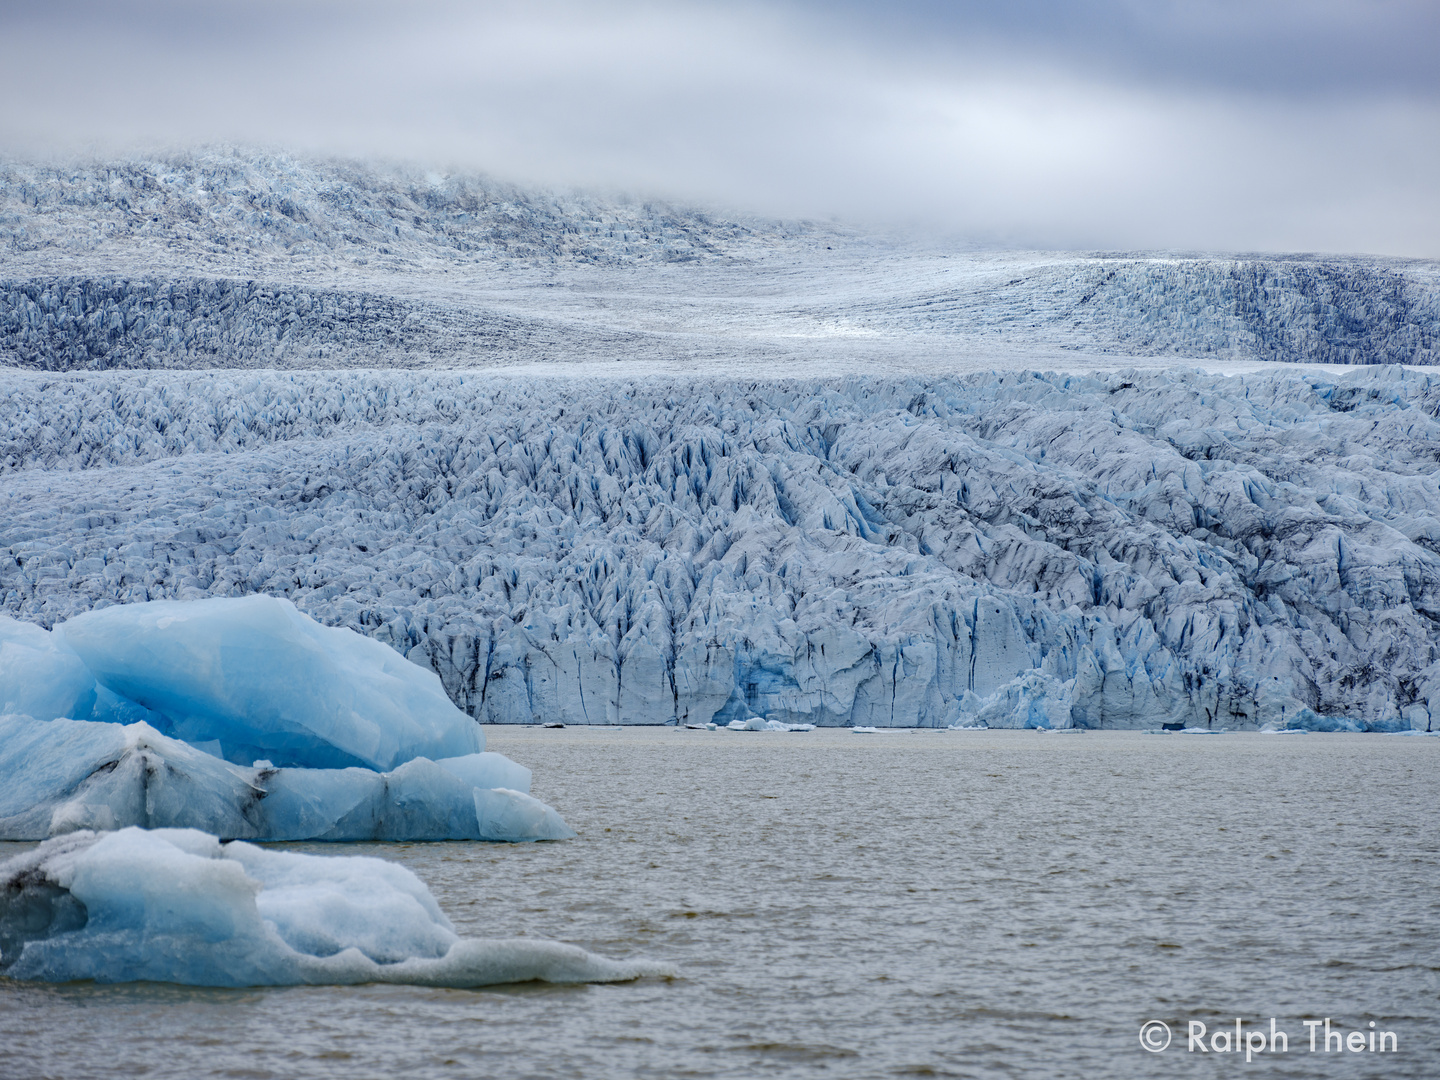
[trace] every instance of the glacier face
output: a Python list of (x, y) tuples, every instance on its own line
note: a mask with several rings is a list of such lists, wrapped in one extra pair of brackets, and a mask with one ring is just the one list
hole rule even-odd
[(207, 986), (388, 983), (465, 987), (540, 980), (555, 982), (610, 982), (672, 973), (668, 967), (645, 961), (617, 961), (544, 939), (461, 939), (424, 884), (404, 867), (374, 858), (319, 856), (261, 849), (239, 841), (223, 845), (214, 837), (192, 829), (126, 829), (106, 834), (77, 832), (0, 863), (0, 976), (57, 982), (91, 979), (101, 982), (158, 981)]
[(11, 374), (1, 407), (0, 596), (4, 611), (47, 626), (106, 604), (266, 593), (286, 597), (323, 623), (360, 630), (435, 670), (457, 706), (483, 722), (652, 723), (750, 720), (866, 726), (942, 725), (983, 720), (992, 726), (1321, 726), (1340, 716), (1369, 727), (1429, 727), (1440, 704), (1437, 439), (1440, 383), (1397, 367), (1319, 374), (1284, 368), (1235, 378), (1181, 370), (1083, 375), (1022, 373), (748, 381), (688, 377), (515, 379), (471, 372)]

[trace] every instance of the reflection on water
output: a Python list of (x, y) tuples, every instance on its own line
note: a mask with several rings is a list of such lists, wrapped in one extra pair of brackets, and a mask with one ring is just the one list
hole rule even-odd
[[(912, 732), (881, 739), (839, 731), (784, 733), (490, 728), (490, 745), (534, 767), (536, 794), (559, 808), (582, 837), (562, 844), (289, 845), (306, 851), (378, 853), (413, 867), (464, 934), (551, 936), (615, 956), (643, 954), (678, 963), (682, 978), (606, 986), (527, 986), (461, 991), (386, 986), (226, 991), (157, 986), (0, 985), (0, 1077), (54, 1077), (697, 1076), (1207, 1077), (1228, 1074), (1244, 1060), (1185, 1052), (1185, 1023), (1281, 1022), (1291, 1049), (1246, 1066), (1267, 1077), (1440, 1077), (1440, 740), (1337, 735), (1280, 739), (1251, 734), (1202, 739), (1103, 732), (1056, 740), (1024, 732)], [(1400, 1036), (1397, 1054), (1308, 1054), (1304, 1019), (1330, 1017), (1348, 1031), (1373, 1019)], [(1140, 1048), (1140, 1024), (1166, 1020), (1177, 1038), (1160, 1056)]]

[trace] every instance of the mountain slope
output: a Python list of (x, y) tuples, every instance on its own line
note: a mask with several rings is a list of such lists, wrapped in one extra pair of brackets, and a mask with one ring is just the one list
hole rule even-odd
[(205, 151), (97, 164), (0, 164), (0, 363), (42, 369), (390, 366), (464, 367), (626, 360), (665, 369), (732, 360), (758, 365), (877, 362), (914, 370), (945, 370), (1044, 357), (1182, 357), (1253, 361), (1434, 364), (1440, 356), (1440, 267), (1433, 263), (1362, 258), (987, 252), (818, 224), (778, 222), (649, 202), (524, 190), (488, 180), (231, 151)]

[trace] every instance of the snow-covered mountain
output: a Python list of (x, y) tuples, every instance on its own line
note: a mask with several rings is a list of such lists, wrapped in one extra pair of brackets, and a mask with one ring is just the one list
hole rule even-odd
[(1362, 258), (981, 252), (934, 241), (873, 235), (828, 224), (778, 222), (641, 201), (528, 191), (486, 180), (225, 150), (82, 164), (0, 164), (0, 362), (47, 370), (130, 368), (394, 366), (467, 367), (618, 359), (663, 367), (681, 363), (880, 362), (912, 369), (1026, 356), (1184, 357), (1341, 363), (1434, 364), (1440, 355), (1440, 266), (1427, 262)]
[(1440, 708), (1440, 380), (1390, 366), (1312, 375), (1282, 367), (1230, 378), (1181, 369), (1081, 376), (998, 373), (954, 378), (886, 377), (755, 381), (504, 377), (482, 373), (325, 372), (11, 373), (1, 407), (0, 600), (5, 611), (46, 624), (110, 602), (266, 593), (285, 596), (323, 622), (362, 630), (438, 671), (453, 700), (474, 716), (493, 722), (666, 723), (759, 716), (824, 724), (933, 725), (980, 718), (993, 725), (1151, 726), (1163, 720), (1218, 727), (1280, 723), (1430, 726)]

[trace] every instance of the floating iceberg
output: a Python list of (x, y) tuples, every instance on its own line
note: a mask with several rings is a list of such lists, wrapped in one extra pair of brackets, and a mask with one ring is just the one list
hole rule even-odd
[(387, 774), (359, 768), (323, 770), (234, 765), (163, 734), (144, 722), (128, 725), (64, 720), (42, 721), (15, 715), (0, 718), (0, 836), (10, 839), (41, 839), (80, 829), (197, 827), (227, 839), (326, 841), (472, 839), (516, 841), (569, 839), (575, 835), (553, 809), (528, 795), (529, 771), (499, 754), (486, 753), (436, 762), (417, 757)]
[(256, 595), (240, 598), (122, 605), (89, 612), (62, 624), (56, 632), (103, 688), (157, 716), (157, 729), (192, 743), (218, 741), (225, 759), (247, 763), (261, 756), (282, 765), (322, 768), (355, 766), (389, 770), (415, 757), (446, 758), (478, 753), (485, 742), (477, 725), (450, 702), (436, 675), (406, 660), (389, 647), (348, 630), (324, 627), (281, 598)]
[(530, 770), (484, 749), (480, 727), (448, 701), (438, 678), (371, 638), (319, 625), (281, 598), (255, 597), (135, 604), (83, 614), (50, 632), (0, 617), (0, 711), (0, 773), (0, 838), (39, 839), (79, 829), (115, 829), (128, 826), (200, 828), (228, 839), (294, 840), (561, 839), (575, 836), (554, 810), (529, 795)]
[(388, 983), (467, 987), (537, 980), (553, 982), (611, 982), (672, 973), (668, 967), (651, 962), (613, 960), (545, 939), (461, 939), (422, 882), (406, 868), (375, 858), (320, 856), (266, 850), (241, 842), (224, 843), (200, 831), (125, 829), (111, 833), (77, 832), (0, 863), (0, 975), (26, 980), (119, 982), (145, 980), (209, 986)]
[(767, 731), (790, 732), (807, 732), (815, 730), (815, 725), (804, 723), (786, 723), (782, 721), (753, 716), (748, 719), (737, 718), (724, 725), (724, 730), (739, 731)]

